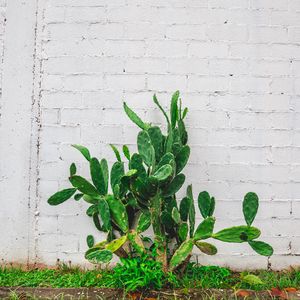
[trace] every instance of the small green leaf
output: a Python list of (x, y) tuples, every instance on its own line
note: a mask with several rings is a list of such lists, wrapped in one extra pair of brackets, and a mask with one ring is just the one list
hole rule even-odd
[(268, 257), (273, 255), (273, 250), (272, 246), (262, 241), (250, 241), (248, 242), (254, 251), (255, 251), (259, 254), (263, 256), (268, 256)]
[(149, 127), (149, 125), (143, 122), (137, 114), (129, 108), (125, 102), (124, 101), (123, 106), (125, 111), (127, 115), (130, 119), (133, 122), (139, 127), (143, 130), (147, 130)]
[(88, 235), (86, 240), (87, 242), (88, 247), (90, 248), (94, 246), (94, 237), (92, 235)]
[(205, 242), (201, 242), (197, 241), (196, 243), (195, 241), (195, 245), (199, 248), (199, 250), (202, 252), (208, 255), (213, 255), (217, 254), (217, 248), (213, 245), (209, 243)]
[(117, 160), (120, 162), (121, 162), (121, 157), (119, 152), (117, 148), (112, 144), (110, 144), (110, 146), (114, 152)]
[(258, 196), (254, 193), (252, 192), (250, 192), (245, 195), (243, 203), (243, 212), (245, 220), (248, 226), (251, 226), (254, 220), (258, 210), (259, 202)]
[(188, 108), (185, 108), (182, 114), (182, 117), (180, 118), (184, 119), (186, 116), (188, 112)]
[(79, 151), (80, 151), (83, 156), (84, 156), (89, 162), (91, 158), (89, 150), (85, 147), (80, 145), (74, 144), (71, 146), (73, 147)]
[(257, 276), (252, 274), (247, 274), (249, 275), (242, 276), (242, 282), (246, 283), (250, 285), (261, 285), (265, 283)]
[(74, 195), (77, 190), (76, 188), (67, 188), (69, 189), (65, 189), (58, 192), (53, 195), (48, 199), (48, 203), (53, 206), (58, 205), (64, 202), (69, 199)]
[(191, 254), (193, 247), (193, 242), (192, 240), (188, 240), (181, 244), (181, 245), (175, 252), (171, 259), (170, 264), (170, 270), (172, 271), (182, 263), (183, 263), (186, 258)]
[(128, 145), (123, 145), (123, 153), (126, 158), (130, 161), (130, 152), (128, 147), (126, 146)]
[(69, 179), (72, 185), (84, 194), (94, 197), (98, 197), (99, 195), (99, 194), (96, 189), (92, 184), (82, 177), (80, 176), (75, 175), (69, 178)]
[(213, 217), (208, 217), (201, 222), (197, 228), (194, 235), (194, 240), (206, 239), (211, 237), (212, 236), (215, 222), (215, 218)]
[(72, 176), (76, 174), (77, 169), (75, 163), (72, 163), (70, 166), (70, 176)]
[(243, 226), (236, 226), (224, 229), (220, 231), (215, 234), (213, 234), (213, 238), (220, 240), (224, 242), (240, 243), (248, 241), (250, 241), (259, 237), (260, 235), (260, 230), (254, 227), (252, 227), (241, 225)]

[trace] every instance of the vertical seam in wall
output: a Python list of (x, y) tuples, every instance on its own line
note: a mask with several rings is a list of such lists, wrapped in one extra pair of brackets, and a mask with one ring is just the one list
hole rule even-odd
[(42, 76), (41, 69), (42, 61), (39, 55), (38, 48), (40, 45), (38, 38), (39, 38), (39, 28), (38, 28), (41, 11), (40, 10), (40, 0), (36, 0), (35, 9), (34, 41), (32, 74), (33, 76), (32, 84), (31, 109), (31, 125), (30, 148), (30, 153), (29, 184), (28, 189), (29, 193), (28, 198), (28, 216), (27, 220), (30, 225), (28, 231), (28, 245), (27, 264), (36, 263), (37, 253), (37, 244), (38, 238), (37, 225), (39, 213), (38, 211), (39, 187), (39, 166), (40, 144), (41, 118), (41, 109), (40, 105), (41, 95), (41, 82)]
[[(4, 22), (3, 35), (2, 33), (3, 39), (3, 43), (1, 53), (1, 72), (3, 72), (3, 64), (4, 62), (5, 46), (4, 40), (5, 36), (6, 28), (7, 20), (6, 22), (7, 5), (7, 0), (5, 3), (5, 13)], [(2, 86), (3, 80), (3, 76), (1, 76), (0, 83), (1, 90), (0, 95), (0, 99), (1, 100), (2, 100), (2, 94), (3, 84)], [(0, 127), (1, 125), (1, 115), (2, 117), (1, 108), (2, 108), (1, 103), (2, 102), (0, 101)]]

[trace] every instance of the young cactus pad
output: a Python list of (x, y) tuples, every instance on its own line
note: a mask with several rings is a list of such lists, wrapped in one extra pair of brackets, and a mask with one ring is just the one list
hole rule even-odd
[(86, 215), (92, 219), (96, 228), (104, 234), (106, 238), (98, 243), (91, 234), (86, 239), (88, 248), (85, 257), (93, 263), (106, 263), (110, 261), (114, 254), (122, 258), (141, 256), (146, 254), (160, 262), (164, 271), (174, 271), (179, 268), (184, 268), (193, 253), (194, 246), (204, 254), (213, 255), (217, 254), (217, 249), (212, 243), (203, 240), (212, 239), (230, 243), (248, 243), (250, 248), (259, 254), (265, 256), (273, 255), (273, 248), (265, 242), (256, 240), (260, 235), (260, 230), (252, 225), (255, 219), (259, 205), (258, 196), (252, 192), (246, 194), (242, 204), (242, 212), (246, 223), (214, 232), (216, 220), (214, 216), (216, 201), (207, 191), (200, 192), (197, 198), (198, 214), (202, 219), (199, 225), (195, 225), (196, 215), (195, 203), (191, 184), (187, 188), (186, 196), (179, 200), (177, 194), (184, 184), (186, 177), (183, 173), (190, 156), (190, 148), (188, 144), (188, 134), (184, 123), (188, 112), (188, 108), (183, 108), (179, 92), (177, 91), (172, 95), (169, 113), (165, 110), (154, 94), (153, 101), (165, 118), (167, 131), (163, 132), (160, 127), (144, 121), (125, 102), (123, 108), (129, 118), (140, 130), (137, 136), (137, 151), (135, 152), (126, 145), (116, 146), (110, 144), (116, 160), (109, 168), (106, 158), (100, 159), (93, 157), (88, 149), (81, 145), (71, 145), (80, 152), (89, 165), (91, 181), (78, 175), (75, 163), (71, 163), (69, 180), (72, 186), (56, 193), (47, 200), (50, 205), (59, 205), (73, 197), (77, 201), (85, 201), (87, 206)]

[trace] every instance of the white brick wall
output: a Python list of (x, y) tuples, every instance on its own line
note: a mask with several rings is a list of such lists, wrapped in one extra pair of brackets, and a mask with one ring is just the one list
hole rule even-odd
[[(300, 127), (300, 6), (299, 0), (191, 0), (181, 1), (117, 0), (39, 0), (37, 8), (32, 7), (37, 13), (35, 52), (36, 60), (31, 63), (35, 71), (33, 97), (38, 105), (31, 113), (31, 118), (37, 117), (37, 127), (31, 140), (37, 139), (38, 151), (34, 142), (30, 151), (36, 160), (36, 169), (27, 170), (31, 178), (35, 178), (37, 184), (29, 196), (33, 209), (23, 213), (33, 217), (34, 230), (28, 237), (30, 246), (28, 255), (18, 257), (54, 265), (57, 259), (69, 260), (75, 263), (84, 263), (85, 238), (88, 233), (97, 234), (85, 213), (85, 205), (71, 201), (56, 208), (47, 206), (46, 198), (60, 187), (65, 187), (69, 163), (79, 161), (83, 174), (87, 174), (87, 167), (80, 155), (68, 146), (72, 143), (86, 144), (99, 157), (107, 156), (112, 163), (113, 156), (107, 145), (112, 142), (118, 145), (126, 143), (134, 149), (137, 130), (127, 119), (121, 108), (124, 99), (146, 119), (157, 123), (163, 120), (151, 101), (154, 91), (165, 106), (169, 103), (170, 94), (177, 89), (181, 91), (184, 102), (190, 109), (187, 122), (192, 150), (190, 163), (186, 171), (187, 181), (193, 183), (195, 192), (207, 190), (217, 198), (217, 228), (242, 223), (241, 200), (247, 191), (256, 191), (261, 199), (261, 208), (254, 224), (262, 228), (262, 237), (274, 246), (275, 254), (270, 260), (256, 255), (243, 245), (223, 244), (219, 246), (219, 254), (214, 257), (199, 256), (200, 263), (216, 263), (237, 268), (267, 268), (268, 265), (275, 269), (299, 264), (297, 257), (300, 253), (300, 231), (295, 230), (300, 224)], [(6, 260), (18, 259), (7, 254), (0, 245), (0, 255)], [(19, 217), (14, 220), (23, 224), (27, 220)], [(18, 232), (10, 231), (12, 235), (18, 238)]]

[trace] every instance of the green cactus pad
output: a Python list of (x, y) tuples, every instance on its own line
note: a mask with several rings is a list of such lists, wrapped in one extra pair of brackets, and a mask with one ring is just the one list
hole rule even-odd
[(172, 174), (173, 170), (171, 166), (168, 164), (166, 164), (159, 168), (152, 176), (153, 177), (157, 179), (159, 181), (164, 181), (169, 178)]
[(176, 172), (177, 174), (181, 172), (186, 165), (188, 161), (190, 154), (190, 147), (186, 145), (182, 147), (179, 152), (176, 156), (175, 160), (176, 164)]
[(201, 252), (202, 252), (208, 255), (213, 255), (217, 254), (217, 248), (213, 245), (209, 243), (204, 242), (200, 242), (198, 241), (196, 242), (195, 243), (195, 244)]
[(148, 167), (153, 165), (153, 164), (155, 160), (155, 151), (153, 145), (152, 145), (150, 137), (147, 131), (142, 131), (140, 132), (139, 132), (137, 141), (138, 145), (138, 149), (139, 153), (143, 159), (143, 160)]
[(80, 151), (83, 156), (84, 156), (89, 162), (91, 158), (89, 150), (85, 147), (80, 145), (74, 144), (71, 146), (73, 147), (79, 151)]
[(106, 159), (101, 159), (100, 163), (103, 177), (104, 187), (104, 194), (106, 195), (108, 192), (109, 174), (108, 164)]
[(137, 223), (137, 232), (140, 233), (144, 232), (146, 230), (150, 227), (151, 223), (151, 216), (150, 212), (145, 210), (144, 212), (143, 210), (139, 216)]
[(94, 246), (94, 237), (92, 235), (88, 235), (86, 239), (87, 245), (90, 249), (92, 247)]
[(124, 110), (131, 121), (137, 125), (139, 127), (144, 130), (147, 130), (149, 128), (149, 124), (144, 123), (136, 113), (129, 108), (125, 102), (123, 104)]
[(115, 162), (112, 167), (111, 172), (111, 186), (113, 189), (115, 185), (120, 184), (120, 181), (125, 172), (124, 171), (124, 163), (122, 162)]
[(206, 239), (211, 237), (212, 236), (215, 222), (215, 218), (213, 217), (209, 217), (205, 219), (200, 223), (195, 232), (194, 237), (193, 239), (196, 241), (202, 239)]
[(173, 129), (175, 128), (178, 117), (178, 107), (179, 91), (176, 91), (172, 96), (170, 111), (171, 118), (171, 125)]
[(92, 205), (86, 210), (86, 214), (90, 217), (94, 216), (93, 215), (98, 213), (98, 205), (94, 204)]
[(106, 189), (105, 184), (104, 175), (102, 171), (101, 165), (98, 159), (94, 157), (95, 158), (91, 158), (90, 163), (90, 170), (91, 176), (93, 183), (100, 195), (105, 195), (106, 193)]
[(198, 201), (198, 206), (202, 216), (204, 217), (202, 218), (207, 218), (208, 216), (212, 216), (212, 215), (214, 211), (215, 202), (214, 198), (211, 198), (208, 192), (204, 191), (200, 193), (199, 192)]
[(258, 197), (255, 193), (251, 192), (250, 192), (245, 195), (243, 203), (243, 212), (245, 220), (248, 226), (252, 226), (251, 225), (253, 222), (257, 213), (259, 205), (259, 201)]
[(151, 140), (151, 144), (153, 145), (155, 152), (155, 157), (157, 162), (161, 157), (163, 154), (163, 136), (161, 131), (159, 127), (155, 126), (154, 127), (150, 127), (147, 132), (148, 132), (149, 135)]
[(188, 141), (188, 136), (184, 123), (182, 119), (178, 120), (178, 129), (181, 142), (184, 145), (186, 145)]
[(185, 175), (183, 174), (179, 174), (174, 177), (174, 178), (168, 186), (163, 192), (164, 197), (168, 197), (173, 195), (181, 188), (184, 183), (185, 179)]
[(192, 185), (189, 185), (187, 188), (187, 193), (186, 191), (187, 197), (189, 197), (191, 199), (191, 203), (189, 212), (189, 216), (190, 232), (190, 237), (192, 238), (194, 234), (195, 222), (195, 207), (193, 195), (192, 189)]
[(128, 145), (123, 145), (122, 149), (123, 151), (124, 156), (130, 161), (130, 152), (128, 147), (126, 146)]
[(194, 245), (192, 240), (187, 240), (181, 244), (172, 257), (170, 263), (170, 270), (172, 271), (182, 263), (184, 262), (184, 261), (191, 253)]
[(125, 235), (117, 239), (113, 240), (107, 244), (106, 243), (105, 249), (110, 251), (113, 252), (117, 251), (119, 248), (123, 246), (123, 245), (127, 240), (127, 235)]
[(185, 222), (187, 221), (189, 215), (191, 203), (192, 201), (189, 197), (185, 197), (181, 200), (179, 208), (181, 220)]
[(106, 200), (104, 199), (100, 199), (98, 203), (98, 210), (103, 224), (102, 227), (103, 231), (107, 232), (111, 230), (111, 216), (109, 206)]
[(132, 230), (128, 235), (128, 239), (129, 239), (132, 246), (135, 250), (135, 251), (141, 255), (142, 254), (145, 252), (145, 248), (142, 240), (138, 233), (136, 231)]
[(86, 195), (88, 195), (92, 197), (99, 197), (99, 194), (95, 187), (89, 182), (87, 180), (80, 176), (75, 175), (69, 178), (69, 179), (72, 185), (76, 188), (81, 192)]
[(101, 196), (99, 194), (97, 197), (86, 195), (84, 194), (82, 198), (83, 198), (84, 201), (90, 204), (97, 204), (99, 200), (100, 198), (101, 200)]
[(171, 165), (173, 169), (173, 166), (175, 166), (175, 159), (174, 155), (170, 152), (169, 152), (165, 154), (164, 154), (159, 162), (156, 167), (156, 170), (160, 169), (162, 167), (167, 164)]
[(76, 193), (77, 189), (78, 188), (70, 188), (62, 190), (58, 192), (57, 192), (48, 199), (48, 204), (53, 205), (53, 206), (58, 205), (64, 202), (69, 199)]
[(183, 241), (187, 239), (188, 231), (188, 224), (185, 222), (183, 222), (179, 225), (178, 230), (178, 235), (181, 241)]
[(273, 255), (273, 247), (268, 244), (262, 241), (250, 241), (248, 242), (254, 251), (255, 251), (259, 254), (263, 256), (269, 256)]
[(167, 122), (168, 126), (169, 127), (170, 127), (170, 123), (169, 118), (167, 114), (160, 104), (155, 94), (153, 96), (153, 100), (155, 104), (156, 104), (163, 114)]
[[(90, 262), (95, 263), (107, 263), (112, 259), (113, 255), (111, 251), (107, 250), (100, 250), (96, 248), (94, 250), (93, 248), (87, 251), (85, 256)], [(91, 251), (92, 250), (94, 251)]]
[(128, 217), (125, 206), (118, 200), (113, 197), (113, 196), (110, 195), (106, 197), (106, 200), (109, 206), (111, 214), (113, 218), (113, 219), (120, 229), (125, 233), (128, 231), (128, 225), (129, 227), (128, 221)]
[(181, 222), (180, 214), (177, 208), (175, 207), (173, 207), (172, 212), (172, 217), (173, 221), (177, 224), (180, 224)]
[(254, 227), (252, 227), (241, 225), (243, 226), (236, 226), (224, 229), (215, 234), (213, 234), (213, 238), (220, 240), (224, 242), (239, 243), (250, 241), (259, 237), (260, 235), (260, 230)]
[(143, 165), (143, 161), (142, 156), (136, 153), (134, 154), (133, 154), (129, 163), (129, 169), (136, 169), (138, 172), (138, 176), (142, 178), (148, 177), (145, 169)]
[(75, 163), (72, 163), (70, 166), (70, 176), (72, 176), (76, 174), (77, 170)]

